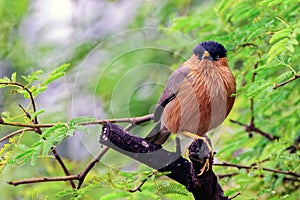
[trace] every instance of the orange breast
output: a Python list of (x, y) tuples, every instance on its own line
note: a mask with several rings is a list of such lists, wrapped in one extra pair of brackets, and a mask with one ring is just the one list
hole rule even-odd
[(166, 106), (163, 116), (163, 120), (168, 130), (175, 133), (187, 131), (201, 136), (211, 129), (216, 127), (221, 124), (229, 113), (234, 102), (234, 97), (231, 97), (231, 94), (235, 93), (235, 80), (227, 65), (227, 59), (217, 66), (216, 62), (213, 62), (209, 60), (204, 60), (200, 61), (192, 56), (190, 60), (184, 63), (184, 66), (189, 65), (191, 71), (185, 80), (181, 82), (176, 98)]

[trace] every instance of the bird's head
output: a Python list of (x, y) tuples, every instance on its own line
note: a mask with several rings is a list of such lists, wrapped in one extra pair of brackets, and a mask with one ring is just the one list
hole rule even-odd
[(211, 60), (212, 61), (217, 61), (221, 58), (227, 57), (226, 56), (226, 52), (227, 52), (223, 45), (222, 45), (219, 43), (212, 41), (206, 41), (198, 44), (194, 49), (194, 53), (200, 60), (207, 59)]

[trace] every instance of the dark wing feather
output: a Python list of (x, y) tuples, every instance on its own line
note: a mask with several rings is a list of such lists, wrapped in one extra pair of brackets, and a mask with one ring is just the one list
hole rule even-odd
[(180, 67), (172, 73), (158, 102), (154, 115), (154, 122), (156, 122), (155, 126), (146, 137), (147, 140), (154, 143), (158, 144), (162, 144), (166, 141), (170, 134), (170, 132), (163, 126), (162, 128), (161, 121), (161, 116), (163, 112), (166, 105), (174, 99), (175, 99), (180, 85), (181, 83), (186, 77), (189, 74), (190, 70), (188, 67), (184, 66)]
[(180, 84), (186, 77), (189, 74), (190, 70), (188, 67), (182, 66), (181, 66), (171, 74), (163, 92), (158, 102), (154, 115), (154, 121), (156, 122), (160, 121), (161, 116), (164, 109), (166, 105), (170, 102), (175, 98), (179, 88)]

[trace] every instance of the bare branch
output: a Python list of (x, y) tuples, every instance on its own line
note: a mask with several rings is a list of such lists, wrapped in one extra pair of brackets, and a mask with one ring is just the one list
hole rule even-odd
[(228, 199), (231, 200), (235, 198), (240, 195), (242, 194), (239, 192), (233, 196)]
[(145, 184), (148, 179), (157, 173), (158, 172), (154, 172), (150, 174), (143, 180), (142, 180), (138, 187), (136, 189), (132, 189), (128, 191), (132, 193), (139, 191), (141, 192), (141, 187)]
[(300, 75), (294, 75), (294, 77), (293, 77), (288, 80), (281, 83), (275, 84), (273, 87), (273, 89), (278, 89), (278, 88), (283, 86), (299, 78), (300, 78)]
[(257, 133), (263, 136), (269, 140), (272, 141), (278, 139), (280, 138), (276, 136), (271, 135), (273, 134), (267, 133), (265, 132), (254, 126), (256, 125), (252, 124), (248, 125), (232, 119), (230, 119), (230, 122), (237, 124), (241, 126), (245, 127), (246, 132), (250, 133), (253, 132)]
[(262, 169), (263, 171), (267, 171), (275, 173), (283, 174), (292, 176), (296, 177), (300, 177), (300, 174), (295, 173), (293, 172), (281, 170), (267, 168), (255, 166), (249, 166), (234, 164), (227, 163), (223, 162), (224, 163), (215, 163), (212, 165), (219, 166), (234, 167), (240, 169)]
[[(42, 133), (41, 127), (38, 123), (37, 115), (35, 115), (34, 119), (31, 119), (31, 117), (29, 113), (21, 106), (19, 105), (29, 119), (32, 120), (33, 124), (28, 124), (32, 126), (24, 126), (27, 124), (24, 124), (16, 122), (4, 122), (2, 118), (0, 121), (0, 124), (5, 125), (17, 126), (22, 127), (34, 128), (34, 131), (39, 134), (41, 135)], [(31, 104), (33, 108), (33, 112), (35, 112), (37, 111), (33, 94), (27, 87), (20, 83), (14, 82), (1, 82), (0, 84), (8, 85), (12, 86), (16, 86), (21, 88), (27, 92), (30, 98)], [(56, 159), (59, 163), (63, 170), (66, 175), (69, 176), (70, 174), (70, 173), (63, 161), (55, 149), (56, 148), (51, 148), (51, 150)], [(76, 188), (74, 183), (71, 179), (70, 182), (72, 188)], [(35, 125), (35, 127), (33, 126), (31, 125)]]
[(35, 129), (31, 128), (23, 128), (25, 129), (21, 129), (9, 134), (4, 137), (0, 139), (0, 142), (2, 142), (18, 134), (28, 131), (35, 131)]
[[(1, 82), (0, 84), (5, 85), (7, 85), (19, 87), (26, 91), (28, 94), (30, 98), (31, 104), (34, 112), (36, 112), (37, 111), (33, 95), (31, 91), (25, 86), (22, 84), (15, 82)], [(38, 124), (37, 116), (35, 116), (35, 118), (33, 120), (34, 124)]]
[(223, 174), (219, 174), (217, 175), (219, 179), (230, 177), (232, 177), (238, 175), (238, 173), (234, 172), (236, 173)]
[(24, 184), (28, 184), (42, 182), (46, 182), (61, 181), (65, 181), (76, 180), (78, 179), (78, 175), (71, 175), (69, 176), (55, 177), (51, 177), (35, 178), (27, 179), (23, 180), (9, 181), (8, 184), (16, 186), (19, 185)]
[(78, 179), (79, 181), (77, 188), (77, 189), (81, 189), (80, 188), (82, 185), (86, 176), (95, 165), (95, 164), (99, 162), (100, 160), (105, 154), (109, 149), (109, 147), (105, 146), (97, 155), (87, 166), (79, 175)]
[[(153, 119), (153, 114), (143, 116), (130, 118), (126, 118), (112, 119), (98, 120), (90, 122), (82, 122), (77, 124), (80, 125), (84, 126), (88, 125), (96, 125), (103, 124), (108, 122), (113, 123), (131, 123), (136, 125), (144, 122), (149, 121)], [(28, 124), (16, 122), (5, 122), (4, 120), (0, 120), (0, 124), (10, 126), (22, 127), (33, 128), (50, 128), (56, 125), (55, 123), (47, 124)]]

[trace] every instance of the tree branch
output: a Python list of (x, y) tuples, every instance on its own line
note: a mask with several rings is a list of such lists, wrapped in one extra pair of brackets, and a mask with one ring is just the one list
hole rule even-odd
[(103, 156), (109, 149), (109, 147), (105, 146), (97, 155), (87, 166), (79, 175), (78, 178), (79, 182), (77, 188), (77, 189), (81, 189), (80, 188), (82, 185), (86, 176), (90, 171), (96, 164), (97, 163), (98, 163)]
[(181, 156), (181, 152), (170, 152), (165, 150), (159, 145), (153, 144), (142, 138), (134, 136), (125, 131), (120, 127), (114, 124), (108, 123), (103, 125), (102, 132), (99, 142), (119, 152), (162, 172), (171, 172), (166, 176), (186, 186), (188, 191), (192, 192), (196, 200), (200, 199), (213, 200), (220, 198), (225, 200), (229, 198), (223, 196), (223, 191), (217, 181), (217, 177), (213, 172), (211, 166), (213, 162), (213, 157), (209, 159), (210, 164), (210, 168), (200, 176), (199, 174), (204, 164), (204, 158), (209, 158), (207, 151), (203, 151), (206, 149), (202, 139), (195, 140), (189, 148), (189, 155), (191, 162)]
[(42, 182), (48, 182), (59, 181), (63, 181), (78, 180), (78, 175), (69, 175), (71, 176), (55, 177), (49, 177), (37, 178), (33, 178), (24, 180), (10, 181), (9, 180), (8, 184), (16, 186), (19, 185), (24, 184), (28, 184)]
[(269, 140), (272, 141), (278, 139), (280, 138), (276, 136), (271, 135), (273, 134), (267, 133), (265, 132), (254, 126), (256, 125), (252, 124), (248, 125), (232, 119), (230, 119), (230, 122), (237, 124), (241, 126), (245, 127), (245, 131), (249, 133), (254, 132), (259, 134), (263, 136)]
[(300, 78), (300, 75), (294, 75), (294, 77), (293, 77), (288, 80), (281, 83), (275, 84), (273, 87), (273, 89), (278, 89), (278, 88), (283, 86), (299, 78)]
[[(33, 110), (33, 112), (36, 112), (37, 111), (33, 95), (31, 91), (25, 86), (22, 84), (15, 82), (1, 82), (0, 84), (5, 85), (7, 85), (19, 87), (26, 91), (28, 94), (30, 98), (31, 103)], [(34, 124), (38, 124), (37, 116), (35, 116), (35, 118), (33, 120)]]
[[(108, 122), (113, 123), (127, 123), (138, 124), (142, 123), (146, 121), (149, 121), (153, 119), (153, 114), (151, 114), (147, 115), (138, 117), (128, 118), (110, 119), (100, 120), (84, 122), (78, 123), (78, 125), (86, 126), (87, 125), (96, 125), (103, 124)], [(5, 122), (1, 117), (0, 120), (0, 124), (10, 126), (22, 127), (31, 128), (50, 128), (56, 125), (55, 123), (45, 124), (28, 124), (16, 122)]]
[[(0, 84), (1, 84), (19, 87), (26, 91), (28, 94), (30, 98), (31, 104), (33, 109), (33, 113), (37, 111), (33, 94), (27, 87), (20, 83), (14, 82), (1, 82)], [(63, 161), (55, 149), (56, 148), (51, 148), (51, 150), (55, 158), (58, 162), (62, 168), (65, 174), (65, 175), (70, 176), (70, 173)], [(36, 114), (33, 120), (31, 117), (27, 111), (21, 106), (19, 105), (27, 117), (32, 121), (34, 125), (38, 125), (38, 119)], [(21, 123), (9, 122), (4, 122), (4, 121), (1, 117), (0, 123), (4, 125), (7, 125), (11, 124), (15, 126), (16, 126)], [(40, 126), (32, 127), (32, 126), (27, 128), (34, 128), (34, 131), (40, 135), (42, 134), (42, 131)], [(75, 184), (74, 184), (73, 180), (70, 180), (70, 184), (72, 188), (75, 188)], [(27, 127), (25, 126), (20, 126), (23, 127)]]
[[(131, 122), (128, 126), (124, 128), (124, 131), (128, 131), (136, 125), (140, 124), (144, 122), (149, 121), (153, 119), (153, 114), (151, 114), (147, 115), (138, 117), (130, 118), (119, 119), (111, 120), (101, 120), (101, 123), (105, 123), (110, 122), (110, 123), (119, 122), (125, 122), (126, 120), (130, 122)], [(103, 148), (98, 154), (87, 166), (79, 175), (79, 182), (77, 188), (79, 190), (82, 185), (86, 176), (89, 172), (95, 165), (96, 163), (100, 161), (100, 160), (105, 154), (109, 149), (107, 146)], [(88, 123), (83, 123), (80, 125), (88, 125)], [(99, 119), (98, 123), (100, 121)]]
[[(83, 183), (86, 176), (95, 165), (105, 154), (108, 151), (109, 147), (104, 147), (98, 154), (87, 166), (82, 172), (77, 175), (70, 175), (70, 174), (63, 161), (60, 157), (55, 148), (52, 148), (51, 150), (55, 158), (59, 163), (64, 171), (65, 174), (67, 175), (65, 179), (63, 177), (45, 178), (35, 178), (23, 180), (13, 181), (8, 182), (14, 185), (34, 183), (38, 182), (42, 182), (68, 180), (73, 181), (71, 180), (79, 180), (78, 184), (77, 189), (79, 189)], [(86, 125), (101, 124), (109, 122), (112, 123), (118, 123), (131, 122), (124, 130), (128, 131), (136, 125), (149, 121), (153, 119), (153, 114), (143, 116), (130, 118), (111, 119), (103, 120), (98, 120), (91, 122), (83, 122), (78, 124), (84, 126)], [(17, 126), (22, 127), (28, 127), (30, 128), (25, 128), (14, 132), (2, 138), (0, 141), (1, 142), (17, 134), (21, 133), (25, 131), (35, 131), (39, 128), (48, 128), (53, 126), (56, 124), (27, 124), (12, 122), (4, 122), (0, 115), (0, 124), (7, 125)], [(72, 182), (72, 188), (76, 188), (75, 184)]]
[(36, 131), (32, 128), (23, 128), (25, 129), (21, 129), (7, 135), (0, 139), (0, 142), (2, 142), (18, 134), (28, 131)]
[(227, 163), (223, 162), (224, 163), (214, 163), (214, 166), (219, 166), (234, 167), (240, 169), (260, 169), (264, 171), (267, 171), (275, 173), (288, 175), (300, 178), (300, 174), (295, 173), (293, 172), (281, 170), (267, 168), (256, 166), (249, 166), (234, 164)]

